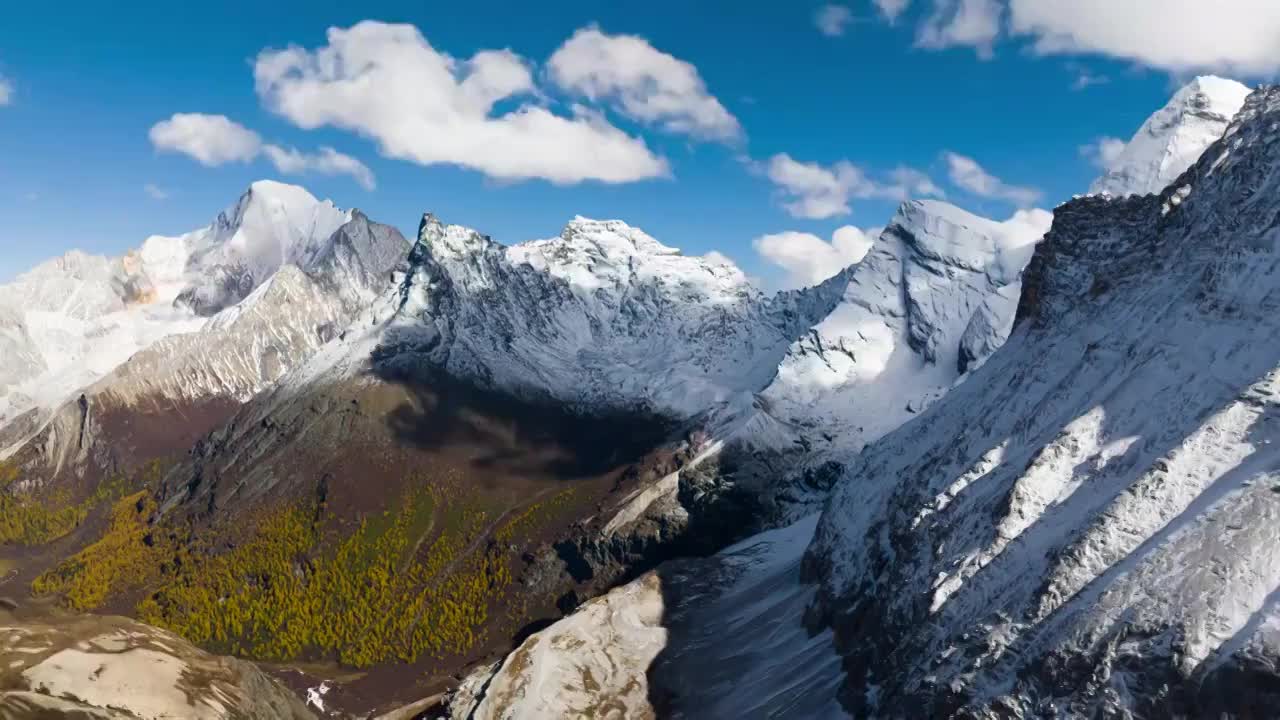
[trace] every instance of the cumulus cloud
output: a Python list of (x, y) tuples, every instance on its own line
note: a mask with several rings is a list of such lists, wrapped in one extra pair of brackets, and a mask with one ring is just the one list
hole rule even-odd
[(847, 6), (835, 4), (828, 4), (819, 8), (814, 17), (814, 22), (822, 34), (829, 37), (838, 37), (844, 35), (848, 26), (853, 20), (853, 13)]
[(169, 196), (169, 192), (154, 184), (148, 183), (143, 186), (144, 192), (153, 199), (158, 200), (166, 200)]
[(1280, 3), (1272, 0), (1076, 0), (1068, 3), (1058, 0), (1010, 0), (1010, 28), (1013, 33), (1034, 38), (1033, 49), (1041, 54), (1072, 53), (1098, 53), (1177, 73), (1206, 69), (1216, 69), (1247, 74), (1269, 74), (1280, 70)]
[[(1280, 3), (1268, 0), (1072, 0), (933, 0), (932, 8), (917, 30), (917, 45), (933, 49), (962, 46), (972, 47), (983, 57), (991, 57), (995, 42), (1003, 35), (1030, 39), (1032, 51), (1041, 54), (1095, 54), (1121, 59), (1178, 74), (1209, 70), (1253, 76), (1268, 76), (1280, 70)], [(1077, 78), (1078, 90), (1105, 79), (1084, 73)]]
[(592, 27), (579, 30), (554, 53), (547, 64), (549, 78), (561, 89), (584, 97), (593, 102), (609, 102), (623, 115), (640, 122), (658, 126), (668, 131), (707, 140), (732, 141), (741, 138), (742, 132), (739, 122), (716, 98), (710, 95), (701, 76), (693, 65), (656, 49), (641, 37), (630, 35), (608, 35)]
[(233, 162), (250, 162), (260, 153), (262, 142), (260, 136), (256, 133), (222, 115), (212, 115), (200, 113), (176, 113), (167, 120), (156, 123), (149, 131), (149, 139), (159, 151), (176, 152), (188, 155), (203, 165), (211, 167)]
[(993, 238), (1000, 248), (1000, 263), (1006, 276), (1012, 277), (1023, 270), (1030, 261), (1036, 245), (1052, 227), (1053, 214), (1049, 211), (1039, 208), (1019, 209), (1008, 220), (996, 224)]
[(1052, 224), (1053, 216), (1052, 212), (1039, 208), (1019, 209), (1007, 220), (1000, 224), (1002, 246), (1006, 249), (1012, 249), (1024, 247), (1038, 242), (1049, 230)]
[(788, 154), (781, 153), (772, 157), (764, 168), (765, 173), (783, 195), (783, 208), (794, 217), (810, 219), (823, 219), (850, 214), (850, 200), (876, 198), (902, 201), (913, 196), (943, 196), (942, 190), (924, 173), (909, 168), (901, 167), (891, 172), (887, 182), (876, 182), (863, 170), (847, 160), (841, 160), (828, 167), (818, 163), (797, 161)]
[(1002, 200), (1024, 207), (1032, 205), (1039, 200), (1042, 195), (1041, 191), (1031, 188), (1009, 184), (987, 172), (975, 159), (952, 152), (944, 152), (943, 156), (948, 166), (949, 180), (958, 187), (980, 197)]
[(1089, 144), (1080, 147), (1080, 154), (1087, 159), (1098, 168), (1104, 171), (1110, 171), (1126, 147), (1126, 142), (1118, 138), (1104, 136)]
[(14, 92), (13, 84), (7, 78), (0, 74), (0, 106), (5, 106), (11, 103)]
[[(345, 174), (350, 176), (365, 189), (372, 190), (375, 186), (374, 174), (359, 160), (328, 147), (321, 148), (319, 152), (311, 154), (273, 144), (265, 144), (257, 133), (224, 116), (195, 113), (176, 113), (170, 119), (154, 124), (149, 133), (150, 140), (158, 150), (186, 154), (205, 166), (212, 167), (234, 162), (247, 163), (263, 155), (282, 173), (296, 175), (315, 173), (329, 175)], [(163, 199), (148, 189), (147, 192), (157, 199)]]
[(994, 44), (1001, 31), (1003, 7), (998, 0), (934, 0), (933, 10), (920, 25), (917, 35), (917, 45), (928, 49), (941, 49), (959, 46), (969, 46), (974, 48), (982, 58), (991, 58), (994, 53)]
[(926, 173), (909, 167), (898, 167), (889, 173), (890, 183), (884, 188), (888, 197), (904, 200), (910, 197), (931, 197), (944, 198), (946, 194)]
[(355, 158), (337, 151), (330, 147), (321, 147), (319, 152), (312, 154), (304, 153), (292, 148), (286, 148), (274, 145), (267, 145), (262, 148), (264, 154), (281, 173), (290, 174), (298, 174), (349, 175), (363, 188), (371, 191), (377, 186), (372, 170)]
[[(376, 141), (384, 155), (425, 165), (450, 164), (470, 168), (503, 180), (545, 179), (561, 185), (590, 180), (619, 183), (669, 175), (667, 162), (650, 151), (645, 142), (618, 129), (597, 112), (578, 105), (565, 117), (532, 102), (538, 95), (530, 65), (511, 51), (482, 51), (463, 61), (435, 50), (414, 26), (364, 21), (348, 29), (330, 28), (327, 45), (311, 51), (298, 47), (263, 51), (256, 59), (254, 73), (257, 94), (266, 107), (304, 129), (332, 126), (352, 131)], [(690, 116), (656, 115), (654, 120), (674, 125), (695, 122)], [(507, 112), (495, 113), (496, 104), (522, 103)]]
[(809, 287), (828, 279), (847, 267), (861, 261), (881, 232), (881, 228), (863, 230), (853, 226), (843, 226), (835, 231), (830, 242), (810, 233), (789, 231), (761, 236), (753, 241), (753, 246), (761, 257), (784, 271), (784, 287), (789, 288)]
[(701, 256), (710, 263), (714, 265), (726, 266), (736, 268), (739, 266), (728, 256), (721, 252), (713, 250)]
[(875, 5), (882, 16), (890, 23), (894, 23), (909, 6), (911, 0), (873, 0), (873, 4)]

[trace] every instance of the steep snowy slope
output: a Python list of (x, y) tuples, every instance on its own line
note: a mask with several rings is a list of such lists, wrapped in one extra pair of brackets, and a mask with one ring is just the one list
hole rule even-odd
[(1198, 77), (1177, 92), (1167, 105), (1149, 118), (1127, 144), (1106, 173), (1091, 185), (1089, 193), (1122, 196), (1159, 193), (1194, 163), (1209, 145), (1218, 140), (1249, 94), (1250, 88), (1234, 81), (1212, 76)]
[(1161, 195), (1118, 200), (1088, 196), (1062, 206), (1026, 273), (1017, 329), (1005, 347), (924, 415), (866, 449), (837, 486), (806, 558), (806, 573), (822, 587), (812, 618), (834, 627), (848, 673), (842, 697), (857, 714), (885, 716), (1165, 716), (1268, 716), (1276, 708), (1280, 629), (1280, 457), (1276, 452), (1280, 364), (1280, 88), (1254, 92), (1224, 138)]

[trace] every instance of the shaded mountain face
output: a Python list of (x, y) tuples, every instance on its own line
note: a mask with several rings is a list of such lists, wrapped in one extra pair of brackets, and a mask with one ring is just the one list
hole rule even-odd
[(1258, 715), (1275, 706), (1279, 570), (1275, 549), (1280, 500), (1275, 440), (1277, 272), (1280, 268), (1280, 89), (1255, 91), (1223, 138), (1161, 194), (1127, 199), (1081, 198), (1060, 207), (1023, 280), (1018, 330), (987, 364), (924, 415), (866, 449), (837, 485), (806, 558), (806, 576), (821, 586), (811, 619), (835, 630), (847, 673), (843, 698), (855, 714), (997, 716), (1064, 712), (1081, 715), (1134, 713), (1138, 717)]

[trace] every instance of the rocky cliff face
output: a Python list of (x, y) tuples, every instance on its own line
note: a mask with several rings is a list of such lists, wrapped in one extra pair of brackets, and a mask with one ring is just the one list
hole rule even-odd
[(810, 619), (834, 628), (847, 672), (842, 698), (856, 714), (998, 716), (1048, 713), (1216, 716), (1224, 712), (1248, 717), (1274, 705), (1280, 566), (1276, 561), (1275, 519), (1280, 513), (1275, 442), (1277, 272), (1280, 268), (1280, 90), (1264, 89), (1252, 95), (1224, 138), (1160, 195), (1121, 200), (1082, 198), (1061, 206), (1026, 275), (1015, 335), (981, 369), (920, 418), (867, 448), (836, 487), (806, 558), (806, 574), (822, 588)]

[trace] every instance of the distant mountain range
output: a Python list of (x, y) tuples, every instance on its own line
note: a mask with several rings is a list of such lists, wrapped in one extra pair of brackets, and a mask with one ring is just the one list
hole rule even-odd
[[(1138, 707), (1148, 714), (1211, 707), (1185, 689), (1191, 680), (1235, 688), (1268, 659), (1269, 523), (1274, 488), (1257, 433), (1265, 433), (1269, 280), (1276, 239), (1274, 196), (1276, 92), (1201, 77), (1150, 119), (1090, 191), (1052, 213), (1029, 211), (1001, 224), (936, 201), (905, 202), (864, 259), (815, 287), (768, 295), (727, 262), (683, 254), (624, 222), (573, 219), (559, 237), (507, 246), (425, 214), (416, 239), (283, 183), (257, 182), (207, 227), (177, 238), (153, 237), (121, 259), (69, 253), (0, 287), (0, 511), (0, 567), (13, 566), (11, 582), (80, 610), (126, 613), (169, 628), (212, 651), (299, 666), (272, 674), (299, 692), (326, 684), (326, 713), (380, 711), (454, 689), (463, 672), (482, 666), (452, 703), (477, 717), (564, 717), (569, 699), (636, 712), (849, 712), (880, 715), (1025, 713), (1062, 701), (1091, 713)], [(733, 699), (677, 680), (706, 656), (759, 675), (758, 695)], [(739, 622), (754, 597), (776, 634), (773, 649), (754, 648)], [(566, 659), (563, 650), (611, 627), (619, 642)], [(677, 646), (700, 622), (732, 640)], [(788, 652), (821, 671), (785, 673)], [(612, 626), (633, 612), (649, 633)], [(810, 639), (800, 621), (832, 631)], [(558, 636), (554, 652), (529, 646)]]

